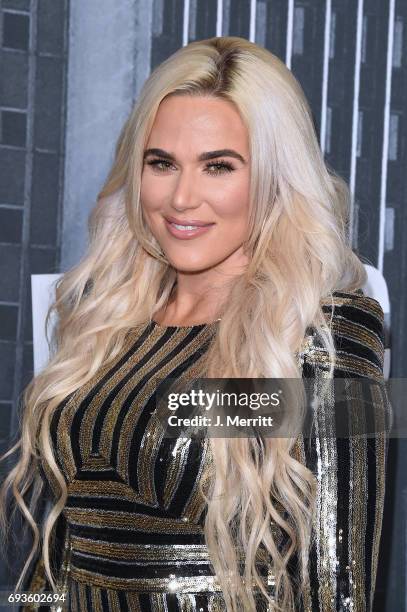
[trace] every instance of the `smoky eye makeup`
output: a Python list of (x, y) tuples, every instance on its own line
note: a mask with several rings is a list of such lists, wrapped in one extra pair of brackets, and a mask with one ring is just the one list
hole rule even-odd
[[(234, 171), (235, 167), (228, 161), (223, 159), (220, 159), (215, 161), (209, 162), (205, 164), (205, 172), (211, 175), (215, 175), (229, 173)], [(145, 163), (150, 166), (155, 170), (159, 172), (165, 172), (171, 168), (172, 164), (169, 160), (167, 160), (160, 158), (153, 158), (145, 160)]]

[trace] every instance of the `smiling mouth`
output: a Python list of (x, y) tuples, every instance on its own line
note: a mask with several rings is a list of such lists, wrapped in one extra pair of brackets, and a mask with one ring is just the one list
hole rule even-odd
[(192, 219), (181, 219), (174, 217), (170, 215), (165, 215), (164, 218), (168, 224), (180, 230), (191, 230), (196, 229), (200, 227), (207, 227), (215, 224), (212, 222), (203, 222), (202, 220)]
[(185, 225), (177, 224), (173, 222), (169, 222), (172, 226), (182, 231), (191, 230), (197, 229), (201, 227), (207, 227), (212, 224), (203, 225), (199, 226), (195, 225)]
[(209, 229), (215, 225), (215, 223), (205, 224), (200, 223), (200, 225), (187, 225), (179, 223), (165, 219), (165, 223), (167, 228), (169, 232), (174, 238), (179, 239), (186, 239), (188, 240), (202, 235), (209, 231)]

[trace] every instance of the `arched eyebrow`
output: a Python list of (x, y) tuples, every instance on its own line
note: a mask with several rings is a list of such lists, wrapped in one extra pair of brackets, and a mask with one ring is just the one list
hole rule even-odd
[[(246, 160), (236, 151), (232, 149), (221, 149), (219, 150), (211, 151), (202, 153), (198, 156), (197, 161), (204, 161), (218, 158), (219, 157), (231, 157), (239, 160), (244, 164), (246, 164)], [(156, 155), (161, 157), (169, 161), (176, 161), (175, 156), (171, 153), (159, 148), (149, 148), (144, 151), (143, 160), (149, 155)]]

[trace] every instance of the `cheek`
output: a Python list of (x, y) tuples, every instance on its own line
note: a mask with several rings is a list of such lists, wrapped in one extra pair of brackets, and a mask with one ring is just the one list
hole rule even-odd
[(143, 178), (142, 178), (140, 190), (140, 196), (143, 207), (146, 211), (152, 211), (157, 208), (160, 204), (160, 202), (164, 195), (165, 191), (159, 181), (153, 179), (147, 175)]
[(249, 189), (246, 182), (242, 180), (225, 186), (213, 201), (215, 202), (214, 207), (218, 216), (226, 221), (241, 223), (248, 218), (249, 206)]

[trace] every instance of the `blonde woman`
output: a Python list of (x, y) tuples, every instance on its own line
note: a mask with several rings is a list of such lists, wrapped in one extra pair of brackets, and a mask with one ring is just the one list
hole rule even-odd
[[(89, 219), (90, 244), (86, 256), (57, 283), (55, 309), (58, 315), (51, 360), (25, 390), (21, 439), (9, 452), (19, 451), (18, 461), (3, 485), (3, 528), (7, 527), (4, 501), (10, 488), (33, 533), (33, 547), (16, 588), (34, 591), (66, 590), (68, 610), (183, 610), (367, 611), (372, 609), (383, 511), (386, 446), (384, 438), (320, 440), (296, 437), (172, 439), (164, 437), (154, 414), (156, 381), (170, 376), (184, 383), (193, 377), (246, 378), (369, 377), (383, 379), (383, 313), (378, 302), (363, 295), (364, 266), (345, 242), (349, 191), (343, 181), (326, 167), (315, 135), (310, 111), (298, 82), (280, 60), (265, 49), (238, 37), (218, 37), (192, 43), (177, 51), (152, 72), (119, 138), (114, 164)], [(36, 512), (41, 494), (53, 502), (40, 527)]]

